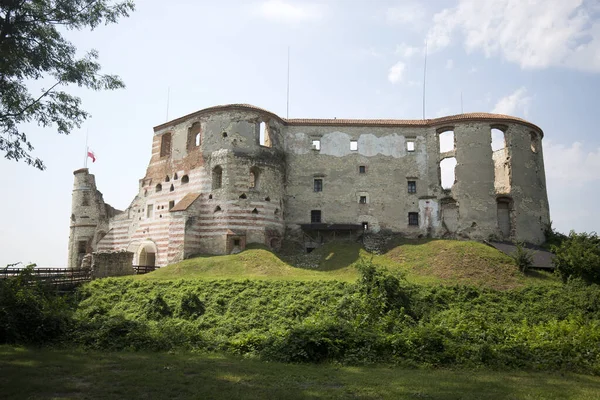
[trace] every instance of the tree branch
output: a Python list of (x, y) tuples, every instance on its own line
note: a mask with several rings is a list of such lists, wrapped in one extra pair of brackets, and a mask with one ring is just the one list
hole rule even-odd
[(39, 97), (28, 105), (18, 112), (9, 114), (0, 115), (0, 120), (3, 120), (21, 115), (30, 108), (34, 106), (35, 104), (39, 103), (40, 100), (46, 96), (57, 86), (63, 82), (59, 80), (58, 82), (57, 82)]

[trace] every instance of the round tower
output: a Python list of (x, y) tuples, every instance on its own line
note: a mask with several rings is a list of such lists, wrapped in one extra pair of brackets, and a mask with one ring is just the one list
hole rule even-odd
[(97, 204), (97, 199), (95, 179), (94, 175), (89, 174), (87, 167), (74, 171), (74, 184), (72, 194), (72, 204), (70, 220), (69, 252), (68, 261), (68, 268), (79, 268), (84, 255), (93, 251), (93, 241), (99, 221), (99, 214)]

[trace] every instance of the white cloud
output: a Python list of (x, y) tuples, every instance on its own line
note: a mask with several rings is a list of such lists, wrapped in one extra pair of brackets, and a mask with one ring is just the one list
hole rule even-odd
[(448, 59), (446, 63), (446, 69), (452, 69), (454, 65), (454, 63), (452, 59)]
[(552, 186), (559, 187), (571, 186), (580, 187), (585, 184), (600, 180), (600, 147), (587, 152), (583, 144), (579, 142), (575, 142), (568, 146), (548, 140), (544, 145), (545, 169), (548, 180), (552, 182)]
[(414, 27), (419, 27), (423, 21), (426, 15), (425, 8), (419, 3), (415, 1), (404, 1), (404, 2), (396, 6), (388, 8), (386, 11), (386, 20), (392, 24), (408, 24)]
[(396, 46), (396, 54), (398, 54), (404, 57), (405, 58), (410, 58), (415, 55), (424, 53), (423, 52), (423, 48), (416, 47), (410, 46), (404, 43), (400, 43), (402, 44)]
[(443, 10), (433, 17), (434, 26), (429, 31), (428, 42), (432, 51), (448, 46), (457, 34), (461, 36), (467, 51), (481, 51), (488, 57), (499, 55), (511, 62), (517, 63), (523, 68), (543, 68), (551, 66), (562, 66), (585, 70), (600, 71), (600, 19), (594, 18), (599, 9), (582, 0), (485, 0), (460, 0), (456, 7)]
[(531, 102), (531, 97), (528, 96), (525, 88), (521, 87), (509, 95), (500, 99), (496, 104), (492, 111), (492, 113), (511, 115), (521, 114), (526, 116), (528, 113), (528, 109)]
[(597, 199), (600, 194), (599, 186), (600, 182), (600, 176), (597, 172), (600, 168), (600, 147), (590, 149), (580, 142), (575, 142), (568, 145), (545, 139), (543, 148), (544, 154), (544, 162), (547, 181), (547, 187), (552, 221), (555, 228), (564, 233), (568, 233), (572, 229), (579, 231), (590, 231), (597, 230), (600, 225), (600, 213), (596, 213), (597, 205)]
[(394, 65), (389, 69), (388, 76), (388, 80), (393, 84), (399, 83), (402, 82), (405, 69), (405, 65), (404, 63), (400, 61)]
[(269, 0), (260, 4), (258, 11), (258, 14), (267, 19), (277, 22), (292, 23), (305, 21), (318, 20), (324, 16), (324, 10), (322, 6), (315, 4), (305, 3), (296, 5), (292, 3), (281, 0)]

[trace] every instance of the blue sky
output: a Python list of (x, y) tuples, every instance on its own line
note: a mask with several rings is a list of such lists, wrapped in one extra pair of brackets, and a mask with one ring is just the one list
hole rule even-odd
[[(600, 2), (595, 0), (446, 0), (425, 2), (405, 0), (360, 1), (356, 0), (307, 1), (291, 0), (239, 1), (143, 0), (129, 19), (92, 31), (66, 32), (81, 52), (98, 49), (104, 72), (121, 75), (128, 88), (111, 92), (91, 92), (75, 87), (70, 90), (82, 98), (84, 108), (93, 115), (80, 130), (63, 137), (50, 128), (27, 127), (37, 155), (45, 161), (48, 170), (42, 172), (22, 164), (0, 158), (0, 205), (5, 211), (0, 228), (0, 266), (19, 261), (59, 267), (66, 263), (73, 170), (83, 166), (86, 130), (98, 162), (89, 165), (108, 204), (124, 210), (133, 198), (151, 155), (152, 127), (166, 121), (168, 90), (170, 94), (168, 115), (170, 119), (216, 104), (250, 103), (286, 116), (287, 50), (291, 48), (290, 118), (421, 118), (424, 47), (428, 44), (426, 100), (426, 118), (459, 113), (462, 91), (464, 112), (497, 112), (523, 117), (541, 127), (546, 134), (543, 143), (551, 216), (554, 226), (561, 231), (597, 231), (600, 219), (596, 206), (600, 197), (600, 111)], [(31, 88), (38, 91), (42, 85), (34, 83)]]

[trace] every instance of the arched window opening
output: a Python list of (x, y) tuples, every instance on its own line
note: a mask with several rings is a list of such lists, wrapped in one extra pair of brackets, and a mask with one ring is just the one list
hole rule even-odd
[(211, 199), (213, 198), (212, 194), (210, 194), (208, 198)]
[(170, 177), (167, 175), (165, 178), (165, 182), (169, 182), (170, 181)]
[(212, 189), (220, 189), (222, 186), (222, 169), (220, 166), (216, 166), (213, 170), (212, 175)]
[(530, 132), (531, 144), (531, 150), (533, 153), (537, 153), (539, 144), (538, 135), (534, 132)]
[(274, 215), (277, 216), (279, 216), (280, 212), (279, 208), (276, 208), (274, 211)]
[(491, 138), (492, 158), (494, 166), (494, 186), (496, 193), (510, 193), (511, 189), (511, 183), (510, 162), (506, 145), (506, 134), (505, 136), (506, 127), (500, 126), (493, 126), (491, 130)]
[(174, 190), (174, 186), (172, 183), (170, 187), (170, 192), (173, 192)]
[(257, 189), (259, 184), (259, 179), (260, 173), (258, 169), (259, 168), (253, 167), (250, 170), (250, 180), (249, 187), (252, 189)]
[(192, 125), (188, 130), (188, 142), (187, 140), (188, 146), (188, 150), (192, 149), (192, 148), (200, 146), (201, 142), (201, 136), (200, 132), (201, 130), (201, 126), (199, 122), (196, 122), (192, 124)]
[(159, 192), (162, 191), (162, 186), (161, 184), (157, 184), (155, 188), (155, 192)]
[(498, 128), (492, 128), (491, 131), (491, 147), (493, 152), (506, 148), (505, 132), (502, 130)]
[(247, 197), (245, 193), (243, 193), (238, 197), (241, 199), (247, 199)]
[(189, 177), (188, 175), (184, 175), (183, 177), (182, 175), (181, 182), (182, 184), (186, 184), (189, 183)]
[(455, 150), (455, 135), (453, 130), (448, 130), (450, 131), (446, 131), (439, 134), (439, 143), (440, 153), (443, 153)]
[(176, 180), (178, 179), (178, 175), (179, 174), (175, 173), (173, 179)]
[(215, 212), (220, 212), (222, 210), (220, 206), (216, 206), (216, 207), (214, 211)]
[(258, 214), (258, 211), (255, 207), (252, 211), (252, 214)]
[(451, 189), (454, 184), (456, 179), (455, 174), (455, 168), (457, 164), (457, 161), (455, 157), (452, 157), (443, 159), (440, 163), (440, 183), (443, 189)]
[(162, 135), (161, 138), (160, 157), (162, 157), (169, 156), (171, 152), (171, 133), (169, 132)]
[(270, 197), (266, 197), (265, 200), (265, 201), (270, 202), (271, 201)]
[(265, 122), (261, 122), (259, 125), (259, 145), (267, 147), (271, 147), (271, 142), (270, 131), (269, 127)]
[(222, 137), (225, 138), (229, 137), (228, 136), (227, 132), (223, 131), (222, 133)]

